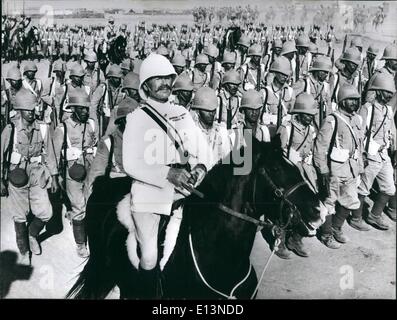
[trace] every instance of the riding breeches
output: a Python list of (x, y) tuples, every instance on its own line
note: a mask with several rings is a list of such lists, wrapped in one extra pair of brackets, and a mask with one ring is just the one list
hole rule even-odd
[(136, 232), (136, 236), (141, 252), (140, 264), (142, 268), (146, 270), (150, 270), (157, 266), (158, 250), (158, 234), (159, 224), (161, 216), (159, 214), (143, 212), (132, 212), (132, 215), (135, 227)]

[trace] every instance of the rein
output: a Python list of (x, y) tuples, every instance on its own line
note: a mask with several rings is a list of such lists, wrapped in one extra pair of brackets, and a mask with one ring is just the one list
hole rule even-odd
[[(282, 210), (285, 203), (291, 208), (288, 218), (288, 220), (285, 225), (279, 228), (284, 229), (289, 225), (294, 214), (298, 214), (300, 218), (300, 213), (296, 205), (291, 202), (288, 197), (301, 187), (306, 185), (306, 181), (301, 181), (297, 183), (290, 188), (285, 191), (284, 189), (277, 186), (270, 177), (264, 168), (261, 173), (268, 183), (273, 190), (275, 196), (281, 200), (279, 212), (280, 220), (281, 222), (281, 218)], [(255, 197), (255, 191), (253, 196)]]

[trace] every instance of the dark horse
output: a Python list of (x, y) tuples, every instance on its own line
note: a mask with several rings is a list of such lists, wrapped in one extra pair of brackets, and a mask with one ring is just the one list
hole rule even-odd
[[(183, 298), (194, 299), (198, 298), (217, 299), (232, 297), (247, 299), (251, 297), (257, 284), (257, 277), (249, 259), (258, 227), (255, 223), (227, 213), (231, 211), (239, 213), (256, 221), (263, 215), (268, 223), (263, 223), (262, 233), (282, 228), (297, 227), (307, 231), (307, 223), (320, 219), (312, 208), (318, 205), (318, 198), (302, 180), (299, 171), (282, 160), (282, 153), (277, 143), (261, 143), (254, 140), (252, 144), (252, 169), (245, 175), (235, 175), (235, 169), (241, 167), (236, 164), (219, 164), (210, 171), (197, 189), (205, 198), (198, 197), (195, 193), (185, 199), (182, 222), (174, 250), (160, 277), (162, 298)], [(87, 230), (91, 255), (81, 274), (67, 296), (82, 299), (104, 299), (116, 284), (122, 298), (140, 298), (140, 289), (137, 271), (129, 261), (125, 244), (128, 233), (116, 218), (116, 204), (130, 191), (131, 179), (125, 178), (108, 180), (103, 176), (95, 181), (93, 193), (89, 200), (87, 208)], [(239, 152), (247, 152), (243, 147)]]
[(113, 63), (114, 64), (120, 64), (126, 56), (126, 51), (127, 41), (125, 37), (121, 35), (119, 35), (119, 36), (110, 42), (109, 46), (108, 55), (109, 61)]

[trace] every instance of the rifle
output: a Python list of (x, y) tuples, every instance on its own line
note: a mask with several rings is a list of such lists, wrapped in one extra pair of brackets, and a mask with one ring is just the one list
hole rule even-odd
[(359, 100), (359, 108), (361, 107), (362, 99), (362, 83), (361, 85), (362, 79), (362, 72), (363, 71), (359, 70), (358, 79), (358, 84)]
[(347, 33), (344, 38), (343, 46), (342, 53), (345, 51), (347, 43)]
[(51, 78), (53, 66), (53, 60), (54, 59), (50, 58), (50, 61), (48, 73), (48, 78)]
[(96, 89), (97, 89), (100, 83), (100, 69), (99, 64), (96, 71), (97, 71), (97, 78)]
[(9, 115), (11, 106), (11, 102), (9, 89), (7, 89), (5, 90), (7, 98), (7, 103), (5, 109), (5, 121), (6, 125), (10, 123), (11, 122), (10, 119)]
[(332, 68), (334, 68), (335, 58), (334, 56), (335, 50), (336, 49), (332, 49), (331, 60), (332, 64)]
[(282, 92), (283, 90), (280, 91), (279, 102), (277, 108), (277, 122), (276, 126), (277, 130), (281, 125), (282, 117)]
[(295, 77), (296, 78), (295, 81), (296, 83), (299, 79), (300, 71), (300, 59), (298, 51), (296, 54), (296, 62)]
[(215, 60), (212, 64), (211, 69), (210, 76), (210, 80), (209, 84), (210, 82), (210, 87), (212, 87), (213, 83), (214, 74), (215, 70)]
[(259, 61), (259, 66), (257, 72), (256, 87), (256, 91), (258, 91), (258, 93), (261, 89), (261, 64)]
[(319, 130), (322, 126), (322, 125), (324, 117), (324, 101), (322, 96), (320, 92), (319, 112)]

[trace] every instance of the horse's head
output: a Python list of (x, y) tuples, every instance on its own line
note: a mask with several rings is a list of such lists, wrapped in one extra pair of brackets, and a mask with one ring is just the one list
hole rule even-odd
[(257, 146), (253, 145), (253, 150), (258, 149), (259, 155), (256, 156), (256, 163), (255, 167), (258, 183), (256, 193), (257, 205), (270, 220), (283, 226), (294, 227), (298, 227), (303, 234), (312, 234), (313, 232), (311, 225), (315, 222), (318, 223), (320, 216), (319, 211), (320, 203), (318, 195), (314, 193), (304, 181), (298, 168), (288, 163), (284, 160), (282, 151), (280, 146), (279, 135), (274, 137), (271, 143), (261, 143)]

